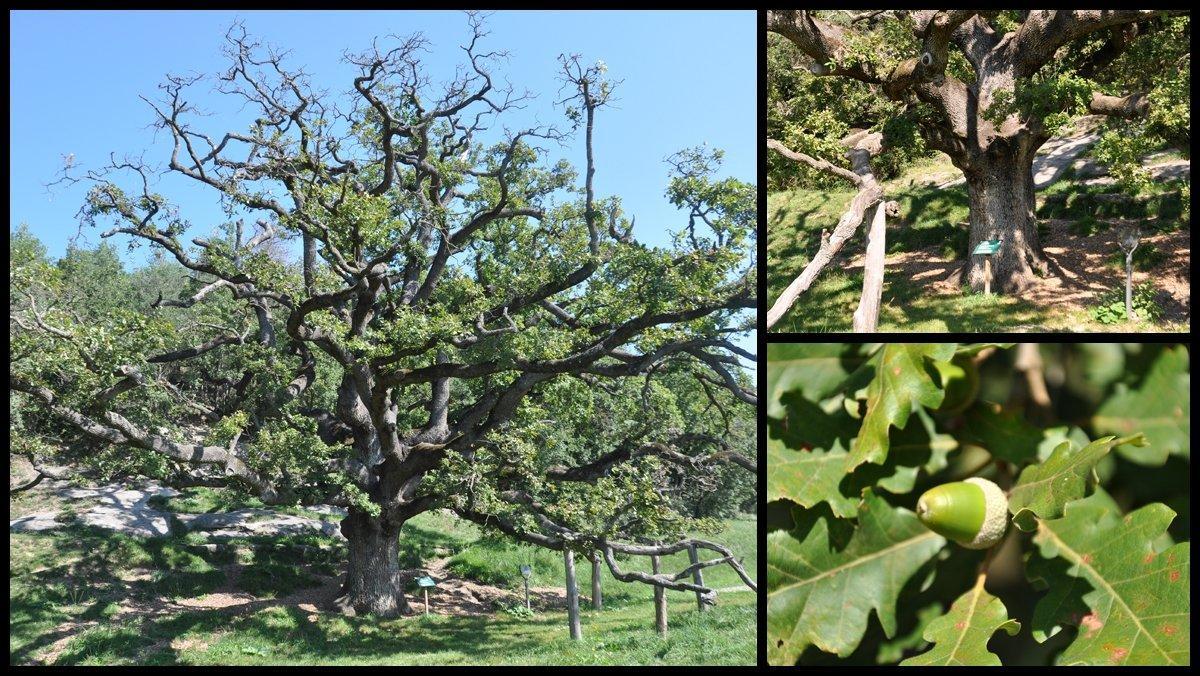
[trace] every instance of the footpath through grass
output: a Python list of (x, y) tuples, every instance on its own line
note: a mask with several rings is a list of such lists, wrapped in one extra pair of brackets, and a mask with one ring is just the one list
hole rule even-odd
[[(500, 610), (492, 615), (416, 617), (386, 620), (307, 611), (275, 599), (321, 584), (341, 571), (345, 547), (334, 539), (316, 535), (233, 539), (218, 547), (195, 534), (145, 540), (74, 525), (46, 533), (10, 533), (10, 664), (384, 664), (405, 665), (472, 664), (618, 665), (627, 664), (754, 664), (757, 656), (757, 597), (750, 590), (718, 593), (718, 607), (699, 614), (692, 593), (668, 592), (670, 632), (662, 639), (655, 632), (651, 587), (616, 582), (604, 568), (604, 611), (594, 611), (582, 602), (583, 641), (568, 640), (564, 610), (543, 610), (526, 617)], [(402, 535), (404, 565), (413, 567), (447, 557), (451, 574), (515, 590), (520, 588), (519, 564), (533, 566), (533, 586), (563, 586), (561, 555), (480, 535), (477, 527), (443, 512), (423, 514), (406, 525)], [(730, 520), (723, 534), (705, 536), (734, 548), (753, 576), (758, 567), (754, 518)], [(180, 610), (178, 603), (220, 590), (227, 592), (232, 590), (259, 598), (250, 609), (235, 614), (218, 609)], [(244, 502), (212, 489), (193, 489), (159, 507), (204, 511), (248, 506)], [(741, 584), (733, 572), (724, 567), (705, 569), (705, 581), (717, 589)], [(578, 562), (580, 595), (590, 595), (590, 564)], [(668, 570), (686, 567), (686, 553), (663, 558)], [(648, 570), (648, 561), (635, 557), (621, 562), (625, 568)]]

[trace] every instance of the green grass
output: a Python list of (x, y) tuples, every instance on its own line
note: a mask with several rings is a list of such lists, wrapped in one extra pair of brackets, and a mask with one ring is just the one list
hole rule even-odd
[[(616, 582), (604, 568), (605, 609), (596, 612), (583, 603), (583, 641), (569, 641), (562, 610), (539, 611), (530, 619), (500, 613), (484, 617), (418, 617), (383, 621), (368, 617), (349, 618), (330, 613), (309, 614), (292, 607), (270, 606), (234, 618), (217, 610), (170, 613), (110, 621), (123, 601), (141, 603), (201, 596), (226, 584), (225, 567), (241, 565), (236, 590), (271, 599), (321, 582), (317, 576), (339, 573), (344, 561), (344, 544), (317, 534), (267, 538), (233, 538), (210, 547), (198, 533), (146, 540), (77, 525), (46, 533), (10, 533), (10, 664), (36, 663), (43, 650), (69, 636), (54, 664), (406, 664), (754, 664), (757, 652), (757, 595), (746, 591), (719, 593), (717, 608), (698, 614), (693, 593), (668, 592), (670, 631), (665, 640), (654, 633), (651, 587)], [(443, 511), (419, 515), (404, 526), (401, 541), (405, 566), (447, 555), (456, 574), (514, 589), (519, 588), (519, 564), (532, 564), (534, 586), (562, 586), (562, 555), (481, 536), (478, 528)], [(756, 526), (752, 517), (728, 521), (722, 534), (705, 536), (734, 548), (752, 575), (757, 575)], [(192, 509), (236, 509), (250, 506), (245, 498), (229, 491), (202, 489), (164, 503)], [(705, 570), (705, 581), (716, 589), (741, 584), (730, 569), (721, 567)], [(577, 561), (581, 595), (590, 596), (591, 564)], [(686, 552), (663, 558), (667, 570), (686, 566)], [(620, 562), (630, 569), (648, 570), (649, 562), (643, 558)]]
[(256, 497), (243, 492), (220, 488), (192, 487), (180, 491), (181, 495), (172, 497), (154, 496), (148, 500), (148, 505), (156, 509), (178, 513), (196, 514), (226, 512), (247, 508), (268, 509), (280, 513), (328, 521), (340, 521), (341, 517), (335, 514), (325, 514), (309, 510), (296, 506), (268, 506)]
[(1138, 194), (1125, 194), (1117, 184), (1086, 185), (1061, 180), (1041, 191), (1037, 213), (1038, 218), (1086, 220), (1090, 228), (1072, 228), (1072, 233), (1084, 235), (1094, 234), (1106, 226), (1105, 220), (1118, 219), (1154, 219), (1154, 230), (1162, 233), (1185, 228), (1190, 224), (1182, 216), (1186, 206), (1181, 191), (1187, 182), (1179, 180), (1151, 184), (1146, 190)]
[[(853, 191), (816, 191), (795, 190), (768, 194), (768, 288), (781, 290), (797, 276), (820, 247), (821, 230), (832, 231), (854, 195)], [(900, 216), (889, 224), (887, 249), (889, 253), (915, 250), (938, 245), (942, 256), (959, 260), (967, 245), (965, 224), (969, 214), (965, 186), (960, 186), (939, 190), (934, 186), (921, 185), (888, 190), (888, 198), (900, 203)], [(861, 226), (853, 238), (843, 246), (843, 252), (862, 250), (864, 233)]]
[[(906, 280), (885, 277), (878, 328), (882, 332), (918, 331), (923, 332), (993, 332), (1007, 330), (1037, 330), (1047, 325), (1048, 317), (1031, 304), (1016, 297), (965, 293), (961, 295), (933, 295)], [(849, 273), (827, 270), (774, 328), (779, 331), (810, 332), (850, 332), (852, 314), (859, 304), (863, 279), (860, 272)]]
[(536, 613), (533, 618), (424, 616), (392, 620), (321, 615), (309, 620), (309, 614), (294, 608), (274, 607), (231, 619), (213, 613), (193, 612), (149, 620), (140, 627), (96, 627), (83, 632), (69, 643), (55, 664), (78, 665), (146, 664), (151, 665), (562, 665), (753, 664), (756, 658), (756, 605), (753, 595), (731, 595), (705, 614), (698, 613), (693, 603), (669, 603), (670, 630), (665, 638), (653, 631), (653, 609), (650, 600), (611, 610), (581, 612), (582, 641), (570, 641), (563, 612)]

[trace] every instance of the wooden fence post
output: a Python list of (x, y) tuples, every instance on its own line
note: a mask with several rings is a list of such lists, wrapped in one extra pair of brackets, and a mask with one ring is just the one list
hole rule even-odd
[[(690, 565), (695, 565), (699, 563), (699, 559), (696, 546), (693, 544), (688, 547)], [(698, 567), (693, 570), (693, 582), (699, 586), (703, 586), (704, 582), (701, 568)], [(696, 596), (698, 611), (703, 612), (707, 610), (707, 608), (703, 601), (701, 592), (697, 591)]]
[[(654, 594), (656, 630), (659, 635), (665, 636), (667, 632), (667, 614), (665, 594), (665, 589), (660, 585), (654, 585)], [(658, 555), (651, 555), (652, 572), (657, 575), (660, 571), (660, 560)]]
[(592, 589), (592, 605), (594, 610), (602, 610), (603, 606), (601, 583), (601, 571), (600, 556), (599, 552), (593, 552), (591, 557), (592, 569), (592, 579), (591, 583)]
[(579, 614), (579, 603), (573, 552), (569, 549), (564, 548), (564, 555), (566, 575), (568, 619), (571, 639), (578, 641), (581, 637), (581, 630)]
[(866, 232), (866, 251), (864, 259), (864, 278), (860, 303), (853, 315), (852, 322), (854, 332), (875, 332), (877, 327), (884, 273), (886, 249), (886, 221), (887, 203), (881, 201), (877, 207), (870, 226)]

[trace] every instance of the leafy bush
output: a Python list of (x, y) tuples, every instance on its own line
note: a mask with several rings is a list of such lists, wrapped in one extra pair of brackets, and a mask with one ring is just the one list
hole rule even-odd
[(526, 607), (522, 602), (517, 604), (506, 605), (501, 609), (505, 614), (516, 619), (528, 620), (535, 618), (535, 613), (531, 609)]
[[(1091, 310), (1092, 315), (1095, 320), (1103, 324), (1117, 324), (1127, 321), (1125, 305), (1125, 291), (1123, 285), (1105, 292), (1101, 297), (1098, 305)], [(1151, 282), (1134, 286), (1132, 297), (1132, 301), (1134, 312), (1138, 319), (1144, 321), (1155, 321), (1161, 314), (1161, 309), (1155, 300), (1155, 290)]]

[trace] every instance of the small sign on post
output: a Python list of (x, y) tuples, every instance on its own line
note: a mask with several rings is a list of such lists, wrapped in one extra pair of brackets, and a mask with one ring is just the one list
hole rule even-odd
[(990, 257), (996, 253), (1000, 247), (1000, 240), (985, 240), (979, 243), (976, 248), (972, 251), (972, 255), (981, 255), (985, 256), (985, 295), (990, 295), (990, 284), (991, 278)]
[(531, 567), (524, 564), (520, 566), (520, 571), (524, 579), (524, 589), (525, 601), (527, 609), (531, 609), (529, 595), (529, 580), (531, 576)]
[(422, 589), (424, 596), (425, 610), (425, 614), (429, 615), (429, 599), (428, 594), (429, 588), (437, 586), (435, 580), (429, 576), (423, 576), (417, 580), (418, 586)]

